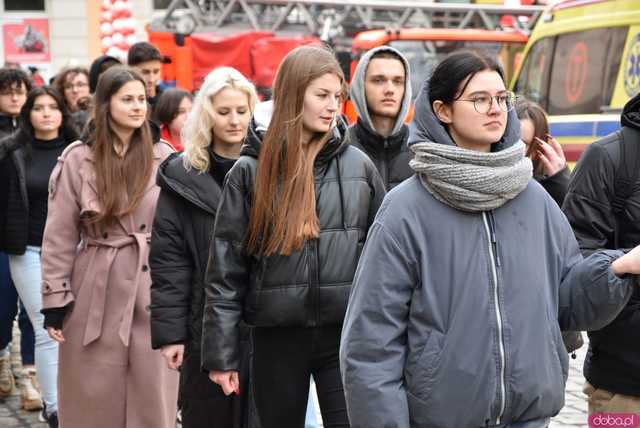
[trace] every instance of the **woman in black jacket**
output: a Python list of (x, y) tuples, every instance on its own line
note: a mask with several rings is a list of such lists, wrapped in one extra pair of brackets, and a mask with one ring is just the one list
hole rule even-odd
[(274, 110), (262, 145), (244, 147), (240, 158), (229, 173), (218, 210), (206, 278), (206, 298), (203, 331), (203, 367), (226, 394), (238, 393), (240, 360), (239, 337), (241, 320), (254, 327), (250, 390), (262, 428), (303, 426), (311, 374), (315, 378), (324, 426), (342, 427), (349, 426), (339, 370), (338, 356), (341, 328), (356, 267), (367, 233), (385, 193), (383, 183), (372, 163), (365, 154), (349, 145), (345, 137), (346, 129), (339, 115), (345, 80), (336, 58), (326, 49), (306, 46), (291, 51), (279, 66), (274, 85)]
[(58, 158), (69, 144), (78, 138), (60, 92), (49, 86), (31, 89), (21, 110), (18, 131), (0, 143), (0, 180), (3, 184), (0, 189), (0, 250), (9, 254), (10, 269), (15, 286), (33, 325), (36, 339), (35, 354), (36, 369), (27, 376), (34, 378), (36, 373), (40, 385), (45, 406), (44, 414), (52, 426), (57, 426), (57, 383), (58, 347), (56, 342), (48, 336), (43, 324), (41, 288), (42, 284), (40, 257), (44, 229), (48, 211), (48, 187), (49, 179)]
[(241, 414), (233, 411), (239, 407), (234, 398), (225, 396), (218, 385), (212, 383), (200, 368), (200, 349), (204, 295), (204, 276), (208, 255), (209, 245), (225, 175), (238, 158), (257, 99), (254, 87), (241, 73), (231, 68), (219, 68), (209, 74), (199, 92), (184, 129), (185, 153), (172, 155), (159, 168), (157, 182), (161, 189), (152, 234), (150, 261), (152, 282), (151, 291), (151, 322), (152, 346), (156, 349), (160, 348), (171, 369), (181, 368), (179, 404), (182, 411), (182, 427), (187, 428), (230, 428), (238, 425)]

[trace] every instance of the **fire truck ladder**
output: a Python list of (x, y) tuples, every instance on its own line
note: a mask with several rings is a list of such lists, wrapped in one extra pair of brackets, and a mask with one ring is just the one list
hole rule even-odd
[(452, 28), (474, 28), (492, 30), (504, 30), (503, 17), (510, 16), (509, 29), (515, 29), (529, 33), (537, 19), (544, 10), (544, 6), (525, 6), (511, 7), (495, 5), (433, 3), (419, 0), (298, 0), (294, 1), (280, 0), (172, 0), (164, 16), (150, 23), (150, 30), (187, 34), (198, 32), (228, 33), (242, 31), (270, 31), (280, 33), (312, 33), (324, 39), (347, 36), (369, 29), (396, 29), (413, 27)]

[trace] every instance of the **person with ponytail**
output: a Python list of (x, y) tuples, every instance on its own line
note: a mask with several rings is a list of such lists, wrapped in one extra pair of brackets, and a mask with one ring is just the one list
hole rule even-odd
[(58, 415), (61, 426), (67, 428), (110, 428), (175, 427), (178, 384), (177, 373), (167, 368), (160, 352), (151, 350), (149, 306), (151, 281), (148, 264), (149, 242), (159, 188), (154, 184), (158, 166), (174, 149), (153, 135), (147, 119), (147, 104), (144, 81), (134, 69), (113, 66), (103, 74), (96, 89), (92, 116), (86, 141), (77, 141), (65, 149), (52, 173), (49, 184), (48, 214), (42, 245), (42, 284), (44, 323), (50, 336), (59, 343)]
[[(205, 283), (206, 296), (203, 329), (202, 367), (226, 394), (250, 394), (262, 428), (301, 427), (304, 423), (311, 374), (315, 380), (324, 426), (349, 427), (338, 364), (338, 349), (342, 323), (356, 267), (367, 233), (385, 193), (384, 185), (373, 164), (365, 154), (349, 145), (346, 126), (339, 113), (346, 90), (342, 70), (331, 52), (323, 48), (306, 46), (291, 51), (279, 65), (274, 84), (273, 110), (263, 141), (247, 141), (238, 160), (227, 176), (216, 219)], [(249, 391), (239, 390), (240, 351), (239, 342), (241, 320), (253, 327)]]

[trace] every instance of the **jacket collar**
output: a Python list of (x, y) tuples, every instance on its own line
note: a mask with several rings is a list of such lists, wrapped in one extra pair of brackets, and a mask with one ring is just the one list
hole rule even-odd
[(158, 167), (157, 184), (161, 189), (169, 191), (173, 193), (211, 214), (215, 215), (221, 194), (221, 188), (210, 173), (203, 173), (193, 168), (187, 169), (184, 164), (184, 153), (173, 153)]
[(409, 130), (407, 125), (403, 125), (397, 133), (385, 138), (379, 134), (368, 129), (359, 118), (354, 128), (354, 130), (359, 142), (367, 151), (376, 152), (387, 150), (391, 152), (396, 152), (401, 150), (407, 141), (409, 134)]

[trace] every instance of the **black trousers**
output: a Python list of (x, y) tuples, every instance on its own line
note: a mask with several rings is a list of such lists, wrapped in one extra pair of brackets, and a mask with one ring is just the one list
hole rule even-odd
[(338, 359), (341, 330), (340, 326), (307, 328), (289, 327), (255, 328), (252, 369), (252, 376), (255, 406), (261, 423), (261, 428), (303, 428), (305, 419), (311, 374), (314, 378), (323, 420), (323, 426), (327, 428), (349, 427), (347, 412)]

